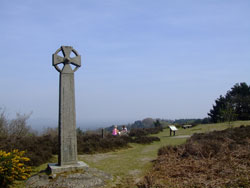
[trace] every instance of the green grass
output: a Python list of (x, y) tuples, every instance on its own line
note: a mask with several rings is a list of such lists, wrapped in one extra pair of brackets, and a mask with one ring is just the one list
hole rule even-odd
[(223, 130), (227, 128), (234, 127), (238, 127), (242, 125), (250, 125), (250, 121), (234, 121), (236, 122), (232, 122), (231, 125), (228, 125), (228, 122), (223, 123), (211, 124), (206, 124), (198, 125), (192, 128), (186, 129), (180, 129), (178, 134), (182, 134), (191, 135), (195, 133), (199, 133), (210, 132), (216, 130)]
[[(133, 187), (133, 182), (136, 182), (142, 177), (151, 169), (152, 165), (151, 161), (157, 159), (157, 153), (159, 148), (166, 145), (179, 145), (185, 143), (187, 137), (183, 138), (181, 136), (191, 135), (195, 133), (208, 132), (216, 130), (221, 130), (229, 128), (228, 123), (219, 123), (217, 124), (212, 124), (198, 125), (192, 128), (186, 129), (180, 128), (176, 133), (176, 137), (172, 136), (171, 138), (169, 135), (169, 129), (164, 129), (164, 131), (160, 133), (152, 136), (157, 136), (162, 140), (159, 142), (155, 142), (151, 144), (147, 145), (135, 144), (130, 144), (131, 147), (129, 148), (106, 153), (89, 155), (79, 155), (78, 160), (84, 161), (91, 167), (99, 169), (111, 174), (114, 176), (114, 181), (109, 183), (108, 187)], [(237, 121), (232, 123), (231, 127), (237, 127), (243, 125), (250, 125), (250, 121)], [(47, 167), (47, 163), (33, 169), (34, 173), (35, 174)], [(56, 162), (56, 157), (54, 157), (51, 162)], [(20, 184), (19, 188), (20, 187), (24, 187), (24, 184)]]

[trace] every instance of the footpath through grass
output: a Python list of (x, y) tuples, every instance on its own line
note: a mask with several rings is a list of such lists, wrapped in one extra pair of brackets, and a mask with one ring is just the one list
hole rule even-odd
[[(108, 187), (133, 187), (135, 183), (139, 181), (152, 166), (151, 161), (157, 158), (157, 153), (159, 148), (166, 145), (179, 145), (185, 143), (186, 139), (193, 134), (196, 133), (208, 132), (216, 130), (221, 130), (229, 128), (228, 123), (221, 123), (219, 124), (215, 124), (199, 125), (192, 128), (186, 129), (180, 129), (176, 132), (176, 136), (169, 137), (169, 129), (164, 129), (164, 131), (153, 136), (157, 136), (162, 140), (159, 142), (155, 142), (151, 144), (147, 145), (135, 144), (130, 144), (131, 148), (101, 154), (87, 155), (79, 155), (79, 160), (86, 162), (90, 166), (102, 170), (111, 174), (114, 176), (114, 181), (109, 183)], [(232, 123), (231, 127), (237, 127), (241, 125), (249, 125), (250, 121), (238, 121)]]

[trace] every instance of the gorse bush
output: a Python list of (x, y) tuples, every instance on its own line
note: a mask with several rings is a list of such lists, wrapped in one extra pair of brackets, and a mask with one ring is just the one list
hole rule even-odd
[(21, 138), (19, 138), (14, 140), (13, 141), (11, 137), (5, 138), (1, 138), (0, 136), (0, 149), (4, 150), (9, 152), (15, 149), (23, 150), (27, 152), (26, 154), (30, 159), (27, 164), (31, 166), (38, 166), (42, 164), (47, 162), (52, 156), (53, 154), (57, 154), (58, 148), (58, 143), (57, 139), (52, 137), (49, 135), (44, 135), (40, 136), (30, 135), (32, 136), (28, 136)]
[(0, 150), (0, 183), (1, 187), (7, 187), (11, 184), (16, 180), (24, 180), (30, 177), (31, 168), (25, 164), (25, 163), (29, 161), (30, 159), (24, 156), (24, 151), (13, 150), (12, 152), (7, 152)]

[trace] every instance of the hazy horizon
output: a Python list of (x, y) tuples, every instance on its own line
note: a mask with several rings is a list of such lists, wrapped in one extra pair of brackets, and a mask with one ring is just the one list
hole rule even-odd
[(34, 1), (2, 0), (0, 4), (0, 19), (1, 23), (0, 38), (0, 54), (1, 58), (0, 81), (1, 90), (0, 95), (0, 108), (5, 108), (9, 118), (13, 118), (17, 112), (27, 114), (32, 112), (31, 120), (41, 119), (49, 125), (51, 121), (57, 123), (58, 118), (59, 74), (52, 65), (52, 55), (60, 46), (65, 45), (73, 46), (82, 57), (82, 65), (75, 74), (76, 115), (78, 124), (90, 126), (86, 124), (105, 126), (109, 124), (120, 124), (150, 117), (155, 118), (175, 119), (184, 118), (202, 118), (206, 117), (214, 102), (220, 95), (224, 95), (234, 84), (242, 82), (250, 83), (250, 36), (250, 1), (220, 0), (203, 1), (191, 0), (169, 1), (162, 0), (156, 1), (145, 0), (125, 1), (105, 0), (101, 1), (91, 0), (56, 1), (40, 0)]
[[(130, 120), (132, 121), (126, 120), (123, 121), (119, 120), (115, 120), (111, 121), (106, 120), (100, 121), (96, 121), (92, 120), (94, 121), (77, 121), (76, 124), (77, 129), (78, 127), (82, 129), (83, 131), (90, 130), (94, 130), (100, 128), (105, 128), (114, 125), (126, 125), (134, 123), (134, 121), (138, 121), (136, 120)], [(35, 118), (35, 119), (31, 117), (28, 121), (28, 125), (31, 126), (32, 129), (39, 131), (41, 131), (47, 128), (53, 128), (58, 127), (58, 121), (54, 119)]]

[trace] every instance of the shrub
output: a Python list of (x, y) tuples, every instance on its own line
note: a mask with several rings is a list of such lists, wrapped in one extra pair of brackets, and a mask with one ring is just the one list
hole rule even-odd
[(32, 135), (34, 136), (28, 136), (14, 140), (11, 139), (13, 138), (0, 138), (0, 149), (4, 150), (9, 152), (15, 149), (23, 150), (27, 152), (26, 156), (30, 158), (31, 159), (27, 163), (32, 166), (38, 166), (48, 161), (52, 156), (52, 154), (56, 154), (58, 150), (58, 143), (57, 139), (54, 138), (49, 135), (37, 136)]
[(146, 128), (141, 129), (143, 128), (139, 128), (135, 129), (131, 129), (129, 135), (129, 136), (134, 137), (146, 136), (148, 134), (146, 130), (144, 129)]
[(14, 180), (24, 180), (30, 177), (31, 168), (25, 165), (25, 162), (28, 162), (30, 159), (26, 157), (23, 156), (25, 152), (23, 151), (14, 150), (11, 152), (7, 152), (0, 150), (0, 185), (3, 187), (7, 187), (11, 184), (12, 184)]
[(34, 166), (38, 166), (42, 164), (47, 162), (52, 156), (54, 154), (58, 154), (58, 143), (57, 139), (53, 139), (50, 135), (45, 135), (41, 136), (37, 136), (31, 137), (33, 136), (28, 137), (21, 142), (23, 142), (21, 146), (20, 144), (20, 148), (23, 148), (23, 150), (27, 150), (27, 155), (31, 160), (27, 163), (30, 165)]
[(178, 150), (176, 146), (172, 146), (169, 145), (161, 147), (158, 151), (158, 156), (163, 155), (169, 154), (177, 152), (177, 150)]
[(162, 126), (158, 126), (160, 127), (151, 128), (147, 128), (147, 133), (150, 134), (157, 134), (162, 131), (163, 131), (163, 130)]
[(8, 120), (3, 110), (0, 109), (0, 150), (3, 150), (7, 152), (11, 152), (15, 149), (26, 151), (27, 155), (30, 159), (27, 163), (32, 166), (37, 166), (46, 162), (52, 157), (52, 154), (56, 154), (58, 150), (58, 141), (57, 137), (50, 134), (45, 134), (41, 136), (37, 136), (31, 129), (27, 124), (27, 121), (31, 114), (28, 115), (24, 114), (17, 114), (15, 119)]
[(160, 125), (160, 127), (150, 128), (141, 128), (131, 129), (130, 134), (129, 132), (129, 136), (134, 137), (138, 137), (145, 136), (151, 134), (157, 134), (162, 131), (163, 131), (163, 129)]
[(127, 136), (113, 136), (110, 134), (105, 136), (105, 138), (102, 138), (102, 136), (98, 134), (79, 134), (77, 138), (78, 146), (78, 152), (81, 153), (94, 154), (92, 153), (105, 152), (110, 151), (125, 147), (128, 147), (128, 143), (131, 142), (131, 138)]
[(132, 142), (142, 144), (149, 144), (155, 141), (160, 141), (160, 138), (152, 136), (153, 137), (146, 136), (142, 136), (140, 137), (135, 137)]

